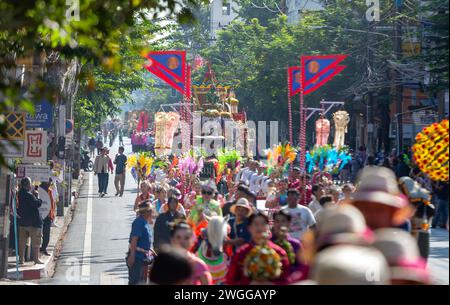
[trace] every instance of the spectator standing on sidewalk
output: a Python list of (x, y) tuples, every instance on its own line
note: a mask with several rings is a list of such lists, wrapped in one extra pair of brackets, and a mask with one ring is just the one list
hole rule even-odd
[(120, 146), (118, 150), (118, 153), (115, 158), (114, 163), (116, 165), (115, 174), (115, 178), (114, 182), (116, 190), (116, 192), (115, 196), (120, 195), (121, 198), (123, 195), (125, 182), (127, 157), (124, 153), (124, 147)]
[(88, 142), (89, 152), (89, 154), (90, 158), (94, 158), (95, 156), (96, 140), (94, 137), (91, 137)]
[(40, 188), (48, 194), (49, 205), (49, 209), (48, 214), (46, 217), (42, 216), (43, 220), (43, 225), (42, 234), (43, 238), (42, 243), (40, 250), (44, 255), (49, 256), (51, 255), (47, 252), (47, 247), (49, 243), (50, 239), (51, 227), (53, 222), (55, 218), (56, 203), (53, 197), (52, 191), (50, 188), (50, 183), (46, 182), (42, 183), (41, 182)]
[(25, 247), (28, 237), (31, 239), (32, 259), (36, 264), (40, 264), (44, 263), (39, 258), (39, 251), (42, 241), (42, 229), (43, 223), (39, 211), (39, 207), (41, 206), (42, 202), (37, 191), (32, 189), (31, 179), (27, 177), (21, 180), (19, 193), (18, 194), (18, 208), (17, 212), (18, 216), (19, 234), (19, 263), (24, 265), (25, 251)]
[(97, 153), (97, 155), (101, 155), (103, 147), (103, 141), (101, 140), (101, 136), (97, 139), (96, 143)]
[(98, 184), (99, 188), (98, 192), (100, 197), (104, 197), (105, 196), (107, 192), (108, 182), (108, 171), (110, 168), (110, 161), (111, 161), (108, 155), (107, 154), (107, 149), (103, 148), (100, 155), (96, 156), (94, 163), (94, 175), (98, 175)]

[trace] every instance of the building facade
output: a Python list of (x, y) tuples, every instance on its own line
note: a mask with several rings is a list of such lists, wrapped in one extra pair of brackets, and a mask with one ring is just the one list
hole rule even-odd
[(321, 5), (319, 0), (285, 0), (285, 6), (286, 14), (288, 17), (288, 23), (292, 23), (291, 24), (299, 22), (302, 12), (307, 11), (313, 11), (322, 10), (323, 6)]
[(210, 7), (210, 28), (211, 38), (214, 39), (216, 38), (216, 32), (221, 29), (227, 26), (234, 20), (238, 17), (237, 11), (239, 7), (237, 3), (231, 0), (212, 0)]

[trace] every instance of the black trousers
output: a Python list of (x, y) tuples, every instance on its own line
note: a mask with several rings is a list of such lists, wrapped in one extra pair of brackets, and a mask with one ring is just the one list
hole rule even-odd
[(50, 235), (52, 220), (47, 216), (43, 221), (42, 236), (43, 234), (42, 242), (41, 251), (46, 251), (48, 245), (50, 240)]

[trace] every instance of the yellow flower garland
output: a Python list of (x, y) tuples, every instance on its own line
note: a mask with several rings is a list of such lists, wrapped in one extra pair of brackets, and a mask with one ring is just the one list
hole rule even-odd
[(448, 173), (449, 169), (449, 121), (446, 119), (438, 123), (434, 123), (424, 128), (421, 132), (416, 135), (415, 141), (416, 141), (412, 148), (414, 161), (422, 172), (426, 173), (433, 181), (448, 181), (449, 179)]

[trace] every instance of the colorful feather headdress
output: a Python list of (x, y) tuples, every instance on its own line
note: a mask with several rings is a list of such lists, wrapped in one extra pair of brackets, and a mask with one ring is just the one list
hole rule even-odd
[(337, 173), (337, 172), (341, 171), (344, 166), (351, 161), (351, 157), (348, 153), (346, 148), (342, 148), (338, 150), (330, 145), (324, 145), (307, 152), (306, 157), (307, 171), (310, 173), (315, 170), (317, 171), (321, 171)]
[(267, 158), (268, 162), (267, 167), (267, 172), (269, 176), (273, 171), (278, 170), (282, 172), (286, 172), (290, 164), (296, 159), (297, 153), (295, 149), (291, 147), (292, 146), (288, 143), (284, 144), (280, 144), (272, 149), (268, 151)]

